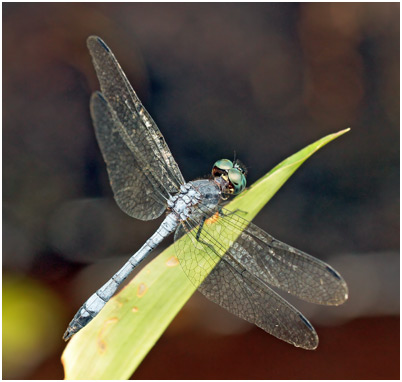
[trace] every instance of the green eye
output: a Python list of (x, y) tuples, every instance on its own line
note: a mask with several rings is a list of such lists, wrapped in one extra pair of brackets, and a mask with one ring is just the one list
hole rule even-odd
[(227, 159), (222, 159), (215, 162), (214, 167), (216, 167), (221, 170), (226, 170), (226, 171), (233, 168), (233, 162)]
[(222, 174), (227, 174), (228, 171), (233, 168), (233, 162), (227, 159), (222, 159), (215, 162), (215, 163), (212, 170), (212, 174), (214, 177), (218, 177), (224, 175)]
[(238, 170), (239, 169), (233, 168), (228, 170), (228, 175), (229, 181), (230, 181), (234, 188), (234, 190), (233, 194), (236, 195), (240, 193), (245, 189), (246, 185), (246, 179), (243, 173)]
[(246, 181), (245, 172), (241, 166), (237, 162), (233, 163), (233, 162), (227, 159), (222, 159), (215, 162), (214, 166), (212, 170), (212, 175), (216, 178), (221, 177), (229, 182), (225, 189), (225, 193), (229, 194), (236, 195), (240, 193), (245, 189), (246, 185)]

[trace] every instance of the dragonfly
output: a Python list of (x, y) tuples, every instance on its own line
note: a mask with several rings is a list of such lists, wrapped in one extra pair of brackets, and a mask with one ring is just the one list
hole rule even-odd
[(96, 36), (89, 36), (87, 43), (100, 84), (101, 91), (91, 94), (90, 109), (96, 135), (107, 169), (115, 200), (120, 208), (131, 217), (146, 221), (158, 218), (167, 210), (166, 216), (157, 230), (112, 278), (99, 289), (82, 305), (70, 323), (63, 337), (66, 341), (85, 326), (99, 313), (121, 284), (143, 259), (168, 236), (174, 232), (175, 249), (180, 265), (190, 281), (209, 299), (236, 315), (256, 325), (272, 335), (297, 347), (313, 350), (318, 346), (318, 335), (308, 319), (274, 290), (279, 289), (312, 303), (327, 305), (338, 305), (346, 301), (348, 294), (347, 284), (338, 272), (328, 264), (299, 250), (281, 242), (241, 216), (238, 211), (227, 211), (224, 206), (227, 199), (240, 194), (246, 187), (246, 169), (239, 160), (222, 159), (214, 162), (210, 178), (186, 182), (159, 129), (140, 101), (111, 50), (102, 39)]

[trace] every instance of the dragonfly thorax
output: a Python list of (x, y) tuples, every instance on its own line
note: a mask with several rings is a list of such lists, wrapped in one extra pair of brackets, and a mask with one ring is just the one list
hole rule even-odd
[(202, 200), (202, 196), (200, 192), (191, 183), (186, 183), (180, 186), (180, 192), (173, 196), (171, 196), (167, 202), (168, 208), (171, 211), (176, 215), (179, 220), (183, 221), (188, 219), (192, 212), (192, 208), (198, 204)]
[(201, 180), (196, 180), (186, 183), (180, 187), (180, 191), (177, 195), (171, 196), (167, 202), (168, 210), (175, 214), (178, 220), (183, 221), (187, 220), (190, 216), (195, 220), (199, 214), (203, 215), (208, 213), (208, 211), (213, 211), (222, 199), (222, 194), (220, 186), (213, 180), (209, 179), (199, 179)]

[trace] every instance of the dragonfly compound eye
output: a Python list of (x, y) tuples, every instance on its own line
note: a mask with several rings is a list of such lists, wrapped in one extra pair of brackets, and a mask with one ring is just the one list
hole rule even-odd
[(228, 171), (228, 178), (231, 186), (233, 186), (233, 194), (236, 195), (240, 193), (245, 189), (246, 185), (246, 179), (243, 173), (237, 169), (233, 168)]
[(215, 162), (215, 163), (212, 170), (212, 174), (214, 177), (218, 177), (224, 174), (227, 174), (228, 171), (233, 168), (233, 162), (227, 159), (222, 159)]

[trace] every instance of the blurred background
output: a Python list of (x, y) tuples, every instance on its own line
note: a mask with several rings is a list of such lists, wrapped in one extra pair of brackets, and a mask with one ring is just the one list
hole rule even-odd
[[(330, 263), (343, 275), (349, 285), (350, 299), (341, 307), (320, 307), (291, 300), (314, 324), (321, 340), (317, 351), (309, 352), (294, 348), (231, 315), (196, 292), (134, 374), (135, 379), (399, 379), (399, 93), (399, 3), (135, 4), (7, 4), (3, 4), (3, 379), (63, 379), (60, 357), (65, 345), (61, 336), (78, 307), (101, 285), (146, 241), (162, 220), (144, 223), (126, 216), (113, 201), (105, 166), (96, 142), (89, 114), (89, 96), (99, 87), (86, 45), (86, 37), (97, 33), (111, 47), (143, 103), (158, 124), (187, 181), (208, 174), (215, 160), (236, 154), (248, 167), (250, 185), (283, 159), (325, 135), (350, 127), (352, 131), (323, 148), (303, 165), (255, 219), (255, 223), (275, 237)], [(154, 256), (172, 242), (170, 238), (155, 252)]]

